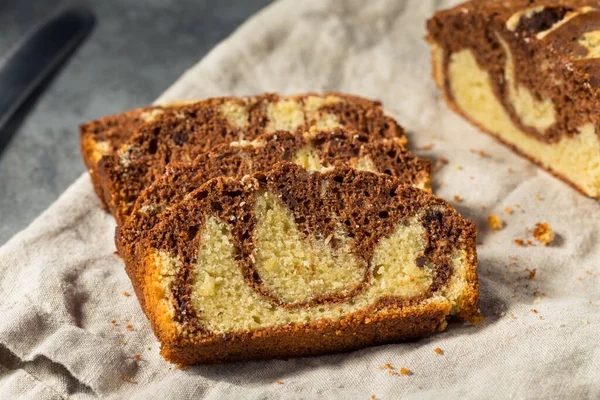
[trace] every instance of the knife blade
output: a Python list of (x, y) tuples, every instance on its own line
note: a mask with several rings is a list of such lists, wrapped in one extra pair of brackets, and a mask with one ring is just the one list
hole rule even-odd
[(83, 40), (94, 25), (94, 15), (86, 8), (73, 6), (62, 10), (25, 35), (0, 62), (0, 130), (4, 127), (19, 108), (39, 85), (57, 69), (62, 62), (66, 60)]

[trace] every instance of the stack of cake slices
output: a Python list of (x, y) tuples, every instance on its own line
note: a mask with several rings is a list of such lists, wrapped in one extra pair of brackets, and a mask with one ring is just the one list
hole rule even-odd
[(141, 108), (81, 125), (81, 151), (99, 199), (117, 220), (115, 241), (141, 306), (150, 321), (167, 360), (178, 365), (323, 354), (420, 337), (445, 328), (447, 320), (453, 317), (472, 322), (479, 321), (475, 224), (458, 214), (447, 202), (430, 194), (430, 163), (407, 151), (404, 130), (384, 112), (380, 102), (336, 93), (283, 96), (268, 94), (249, 97), (215, 98), (197, 102), (180, 102)]

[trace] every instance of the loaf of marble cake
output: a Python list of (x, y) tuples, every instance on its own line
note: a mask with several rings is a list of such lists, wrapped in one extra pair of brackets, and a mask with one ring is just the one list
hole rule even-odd
[(433, 58), (433, 75), (449, 106), (481, 129), (590, 197), (600, 199), (600, 46), (600, 2), (592, 0), (480, 0), (466, 2), (448, 10), (436, 12), (427, 23), (429, 41)]

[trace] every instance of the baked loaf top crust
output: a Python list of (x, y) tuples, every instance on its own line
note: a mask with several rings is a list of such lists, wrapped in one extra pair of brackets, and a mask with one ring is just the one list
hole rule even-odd
[(375, 137), (395, 140), (402, 144), (406, 142), (403, 130), (393, 119), (385, 115), (379, 102), (352, 96), (331, 93), (323, 95), (312, 94), (288, 97), (269, 94), (245, 98), (215, 98), (189, 105), (168, 109), (152, 121), (144, 124), (113, 154), (105, 156), (99, 162), (98, 169), (104, 200), (120, 225), (130, 213), (134, 203), (141, 191), (162, 174), (167, 164), (172, 161), (189, 162), (202, 153), (219, 144), (243, 140), (252, 140), (261, 134), (284, 130), (292, 132), (305, 132), (311, 127), (323, 130), (339, 127), (356, 130)]
[(345, 350), (424, 335), (443, 325), (446, 317), (454, 315), (469, 321), (478, 320), (475, 238), (475, 224), (461, 216), (444, 201), (424, 191), (404, 185), (389, 176), (340, 167), (323, 173), (308, 171), (296, 164), (282, 163), (272, 170), (241, 178), (215, 178), (195, 190), (169, 212), (144, 241), (145, 254), (131, 268), (141, 279), (134, 283), (145, 300), (145, 310), (160, 341), (164, 358), (180, 365), (272, 357), (283, 357)]
[[(129, 266), (131, 258), (136, 256), (136, 249), (143, 239), (162, 217), (167, 218), (163, 213), (181, 201), (188, 194), (212, 178), (227, 176), (240, 178), (257, 172), (270, 170), (278, 162), (286, 161), (293, 162), (309, 170), (318, 171), (345, 166), (384, 174), (397, 178), (401, 182), (423, 189), (429, 190), (431, 163), (427, 160), (418, 158), (393, 140), (377, 139), (369, 135), (350, 132), (337, 128), (332, 131), (319, 131), (315, 129), (302, 135), (281, 131), (271, 134), (261, 135), (253, 141), (234, 142), (217, 146), (210, 151), (199, 155), (192, 163), (168, 165), (166, 173), (140, 195), (133, 210), (131, 218), (118, 228), (115, 236), (119, 253)], [(140, 279), (128, 270), (131, 279)]]

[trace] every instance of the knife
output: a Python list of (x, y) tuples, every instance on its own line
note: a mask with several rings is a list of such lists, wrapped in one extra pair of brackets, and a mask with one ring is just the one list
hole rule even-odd
[(20, 41), (13, 48), (0, 62), (0, 130), (4, 127), (19, 108), (35, 90), (39, 86), (60, 66), (83, 40), (90, 31), (94, 24), (94, 16), (88, 9), (74, 6), (62, 10), (31, 31)]

